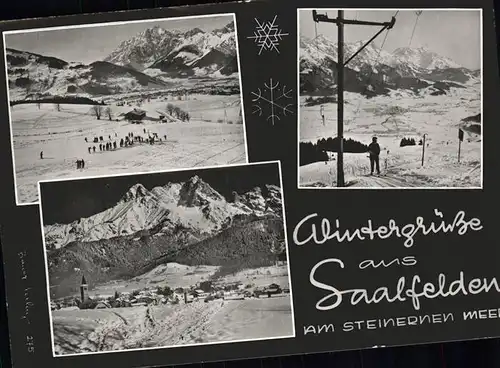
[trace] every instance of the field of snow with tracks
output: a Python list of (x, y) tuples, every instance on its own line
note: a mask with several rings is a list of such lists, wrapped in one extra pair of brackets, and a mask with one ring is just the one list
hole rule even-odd
[[(481, 176), (482, 141), (480, 135), (466, 132), (461, 148), (461, 159), (458, 163), (458, 131), (462, 119), (481, 113), (480, 81), (461, 89), (454, 88), (446, 95), (432, 96), (423, 91), (417, 95), (394, 90), (391, 96), (379, 96), (367, 99), (356, 93), (345, 93), (344, 123), (344, 137), (353, 139), (368, 145), (373, 136), (377, 136), (381, 148), (380, 163), (382, 176), (370, 176), (370, 163), (367, 153), (356, 154), (347, 152), (344, 156), (344, 168), (346, 184), (355, 187), (453, 187), (470, 188), (481, 187)], [(320, 114), (320, 106), (305, 106), (305, 99), (309, 96), (301, 96), (299, 137), (301, 142), (314, 142), (322, 138), (335, 137), (337, 133), (337, 104), (329, 103), (323, 105), (326, 120), (324, 126)], [(299, 187), (336, 187), (337, 163), (333, 154), (331, 161), (314, 163), (299, 167)], [(417, 143), (426, 133), (426, 142), (423, 167), (421, 163), (422, 155), (422, 145), (399, 147), (402, 137), (415, 139)]]
[[(17, 197), (18, 204), (32, 203), (38, 201), (37, 182), (41, 180), (66, 179), (116, 174), (211, 166), (246, 162), (246, 152), (244, 124), (237, 124), (240, 111), (240, 96), (192, 95), (188, 99), (180, 101), (174, 100), (153, 99), (138, 106), (118, 106), (112, 102), (109, 106), (112, 111), (112, 121), (103, 115), (99, 121), (91, 114), (91, 105), (61, 104), (59, 112), (54, 104), (23, 104), (12, 106), (11, 113)], [(150, 134), (156, 133), (163, 140), (152, 145), (144, 143), (109, 151), (99, 152), (99, 144), (92, 143), (95, 136), (104, 136), (104, 142), (118, 142), (129, 133), (146, 137)], [(180, 122), (160, 123), (159, 116), (165, 112), (168, 102), (190, 113), (191, 118), (189, 122)], [(122, 114), (131, 111), (134, 107), (145, 110), (147, 115), (141, 124), (133, 124), (123, 119)], [(77, 159), (85, 159), (85, 169), (76, 169)], [(89, 154), (88, 147), (98, 146), (96, 152)], [(43, 159), (39, 158), (43, 150)]]

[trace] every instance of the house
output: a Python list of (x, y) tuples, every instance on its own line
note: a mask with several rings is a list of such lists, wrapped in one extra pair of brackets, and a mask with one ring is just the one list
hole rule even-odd
[(140, 303), (144, 303), (148, 305), (154, 302), (156, 300), (153, 297), (144, 295), (145, 296), (139, 296), (135, 299)]
[(99, 302), (96, 306), (95, 309), (106, 309), (111, 308), (110, 304), (104, 301)]
[(204, 298), (208, 296), (210, 294), (206, 292), (204, 292), (204, 291), (200, 289), (196, 289), (194, 292), (194, 295), (199, 298)]
[(135, 121), (139, 121), (146, 117), (146, 111), (139, 109), (135, 108), (131, 111), (127, 112), (124, 116), (124, 117), (126, 120)]

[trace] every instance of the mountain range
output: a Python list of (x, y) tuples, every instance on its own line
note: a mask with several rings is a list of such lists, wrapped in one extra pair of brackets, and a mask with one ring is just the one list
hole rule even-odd
[[(451, 87), (464, 88), (467, 84), (479, 81), (480, 71), (468, 69), (459, 65), (452, 60), (435, 52), (422, 48), (401, 47), (390, 53), (371, 43), (351, 60), (345, 68), (345, 91), (361, 93), (369, 97), (384, 94), (388, 94), (391, 90), (404, 89), (416, 92), (423, 90), (433, 94), (445, 94)], [(332, 93), (336, 87), (337, 53), (337, 43), (322, 35), (312, 39), (301, 36), (300, 41), (300, 87), (301, 93), (308, 94)], [(346, 43), (344, 47), (344, 62), (364, 45), (364, 41), (354, 43)]]
[(50, 96), (61, 96), (75, 93), (93, 95), (109, 95), (126, 92), (148, 90), (172, 86), (173, 79), (190, 77), (217, 78), (231, 76), (238, 71), (234, 23), (232, 22), (223, 27), (209, 32), (196, 28), (185, 32), (166, 30), (158, 26), (147, 29), (133, 37), (120, 43), (106, 58), (87, 64), (76, 62), (71, 62), (47, 55), (42, 55), (10, 48), (6, 48), (6, 54), (11, 100), (29, 99)]
[(182, 183), (171, 183), (148, 190), (141, 184), (133, 185), (114, 206), (92, 216), (65, 224), (44, 225), (44, 232), (51, 285), (57, 285), (61, 294), (66, 294), (77, 285), (79, 271), (85, 272), (93, 283), (104, 282), (118, 278), (130, 277), (142, 274), (161, 263), (172, 262), (222, 266), (235, 263), (258, 265), (268, 265), (273, 258), (272, 250), (284, 237), (281, 189), (274, 185), (264, 185), (243, 193), (232, 192), (232, 198), (227, 199), (197, 175)]

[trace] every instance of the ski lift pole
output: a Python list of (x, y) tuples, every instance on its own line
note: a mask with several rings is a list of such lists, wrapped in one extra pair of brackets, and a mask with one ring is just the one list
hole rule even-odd
[[(316, 10), (312, 10), (313, 21), (317, 23), (322, 22), (333, 23), (337, 25), (338, 29), (337, 74), (337, 116), (337, 135), (339, 142), (339, 147), (337, 155), (337, 187), (345, 187), (344, 175), (343, 154), (343, 137), (344, 99), (344, 67), (349, 62), (365, 48), (370, 43), (385, 30), (391, 29), (395, 25), (396, 18), (393, 16), (390, 22), (377, 22), (357, 20), (345, 19), (343, 10), (339, 10), (336, 18), (330, 18), (325, 14), (318, 14)], [(383, 28), (378, 32), (344, 63), (344, 24), (353, 25), (382, 26)]]
[(338, 149), (337, 166), (337, 187), (345, 187), (344, 175), (343, 154), (343, 139), (344, 141), (343, 132), (344, 100), (344, 44), (343, 46), (344, 38), (344, 26), (343, 22), (344, 18), (344, 11), (340, 10), (338, 12), (338, 71), (337, 92), (338, 122), (337, 133), (339, 145)]
[(421, 165), (423, 168), (424, 164), (425, 147), (426, 143), (426, 135), (428, 134), (424, 134), (423, 136), (422, 147), (422, 156)]

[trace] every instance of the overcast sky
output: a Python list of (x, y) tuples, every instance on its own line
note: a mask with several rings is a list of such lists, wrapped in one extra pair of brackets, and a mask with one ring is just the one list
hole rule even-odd
[[(423, 47), (450, 58), (462, 66), (473, 69), (480, 69), (480, 12), (475, 10), (457, 11), (444, 11), (426, 10), (420, 15), (410, 47)], [(390, 52), (399, 47), (408, 47), (417, 16), (415, 11), (401, 10), (397, 15), (395, 26), (389, 32), (384, 49)], [(378, 28), (373, 26), (346, 25), (344, 29), (345, 42), (354, 42), (362, 40), (368, 40), (377, 32)], [(344, 11), (344, 18), (384, 22), (389, 21), (396, 11), (370, 11)], [(315, 23), (312, 19), (312, 11), (301, 11), (300, 18), (300, 34), (311, 38), (315, 38)], [(337, 25), (329, 23), (317, 23), (317, 32), (335, 41), (337, 40)], [(385, 36), (384, 32), (375, 41), (376, 45), (380, 46)], [(328, 16), (334, 19), (337, 15), (337, 10), (327, 11)], [(319, 10), (318, 13), (324, 14), (325, 10)]]
[(94, 26), (79, 28), (70, 28), (54, 30), (47, 30), (14, 34), (5, 34), (6, 47), (56, 57), (68, 61), (88, 63), (103, 59), (111, 53), (121, 42), (131, 38), (141, 32), (156, 25), (168, 30), (176, 30), (187, 31), (196, 27), (206, 31), (221, 28), (233, 21), (233, 15), (223, 15), (198, 18), (182, 19), (170, 19), (162, 21), (149, 21), (117, 25), (113, 24), (104, 26)]

